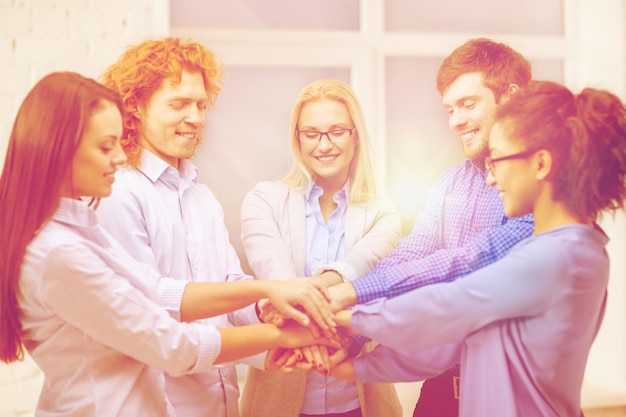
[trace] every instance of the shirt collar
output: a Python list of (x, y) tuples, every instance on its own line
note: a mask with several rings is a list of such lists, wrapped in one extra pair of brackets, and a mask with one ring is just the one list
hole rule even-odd
[(150, 151), (144, 148), (142, 150), (141, 165), (137, 168), (142, 172), (154, 183), (170, 168), (178, 172), (181, 177), (194, 182), (198, 182), (198, 168), (189, 161), (185, 159), (179, 160), (179, 169), (177, 170)]
[(484, 162), (482, 162), (483, 166), (477, 166), (475, 162), (472, 159), (466, 158), (464, 164), (465, 168), (468, 170), (472, 169), (478, 172), (484, 177), (486, 174), (484, 168)]
[(97, 219), (94, 212), (84, 200), (61, 198), (57, 209), (53, 216), (53, 220), (70, 225), (84, 227), (91, 227), (97, 225)]
[[(305, 197), (309, 202), (314, 199), (318, 199), (323, 193), (323, 189), (315, 183), (311, 182), (304, 188), (309, 190), (305, 192)], [(336, 202), (342, 201), (349, 201), (349, 196), (350, 180), (348, 179), (340, 190), (336, 192), (332, 199)]]

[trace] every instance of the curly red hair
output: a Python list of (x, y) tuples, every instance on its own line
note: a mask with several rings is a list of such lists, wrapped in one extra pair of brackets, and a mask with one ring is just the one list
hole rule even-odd
[(210, 105), (213, 105), (222, 87), (222, 68), (221, 63), (215, 54), (199, 43), (192, 39), (185, 41), (176, 38), (153, 39), (127, 48), (117, 61), (106, 70), (101, 78), (103, 85), (121, 94), (126, 113), (124, 120), (124, 131), (121, 143), (127, 155), (129, 164), (139, 164), (141, 152), (140, 132), (141, 122), (137, 114), (138, 106), (146, 105), (152, 96), (160, 87), (164, 79), (171, 78), (180, 81), (183, 72), (190, 72), (202, 74)]

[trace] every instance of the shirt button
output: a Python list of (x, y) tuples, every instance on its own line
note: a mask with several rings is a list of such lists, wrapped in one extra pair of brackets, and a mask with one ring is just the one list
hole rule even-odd
[(168, 175), (173, 176), (175, 175), (175, 172), (173, 168), (168, 170)]
[(319, 385), (319, 388), (323, 388), (324, 386), (324, 384), (323, 383), (319, 383), (318, 387)]
[(474, 232), (478, 232), (478, 227), (476, 226), (474, 226), (473, 229)]

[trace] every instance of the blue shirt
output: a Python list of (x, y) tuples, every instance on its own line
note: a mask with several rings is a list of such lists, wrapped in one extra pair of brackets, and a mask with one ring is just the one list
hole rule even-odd
[[(305, 272), (307, 276), (311, 276), (313, 272), (318, 266), (332, 263), (343, 259), (345, 252), (345, 214), (348, 203), (348, 188), (347, 184), (333, 196), (333, 201), (338, 205), (325, 223), (319, 204), (319, 199), (323, 192), (322, 188), (314, 184), (312, 188), (305, 197), (306, 229), (306, 253)], [(307, 375), (305, 395), (301, 411), (306, 414), (323, 415), (330, 413), (343, 413), (360, 407), (357, 389), (355, 382), (341, 380), (334, 377), (326, 377), (321, 374), (314, 372)]]
[(428, 284), (451, 281), (483, 267), (503, 257), (516, 243), (529, 236), (533, 232), (534, 223), (531, 215), (509, 219), (505, 217), (499, 195), (495, 188), (486, 185), (485, 173), (467, 159), (464, 164), (449, 169), (441, 175), (431, 190), (410, 234), (401, 240), (399, 246), (387, 257), (379, 262), (368, 276), (352, 281), (358, 297), (358, 302), (363, 303), (382, 297), (393, 297)]
[(516, 245), (504, 258), (461, 279), (425, 286), (392, 299), (380, 299), (354, 307), (351, 323), (354, 330), (383, 343), (371, 353), (355, 359), (354, 363), (357, 379), (365, 382), (413, 381), (431, 377), (457, 363), (461, 362), (460, 417), (493, 416), (521, 417), (530, 416), (583, 416), (580, 407), (580, 394), (588, 353), (600, 327), (605, 310), (609, 272), (609, 261), (605, 248), (608, 238), (600, 229), (580, 224), (569, 224), (526, 239)]

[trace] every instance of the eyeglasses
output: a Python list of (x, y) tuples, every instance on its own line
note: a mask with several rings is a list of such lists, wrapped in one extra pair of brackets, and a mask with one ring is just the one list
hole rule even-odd
[(310, 143), (316, 143), (320, 141), (323, 136), (326, 136), (330, 142), (337, 143), (344, 142), (352, 136), (352, 133), (355, 128), (341, 128), (339, 129), (334, 129), (330, 131), (323, 132), (315, 131), (297, 131), (298, 138), (301, 142)]
[(495, 163), (508, 160), (518, 159), (522, 159), (526, 158), (530, 156), (536, 152), (536, 150), (527, 150), (522, 152), (501, 157), (496, 158), (486, 157), (485, 160), (485, 164), (486, 170), (495, 173)]

